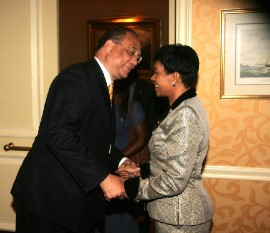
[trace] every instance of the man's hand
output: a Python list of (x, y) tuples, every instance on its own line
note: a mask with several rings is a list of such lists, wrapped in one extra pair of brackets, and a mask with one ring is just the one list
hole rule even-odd
[(124, 183), (124, 179), (121, 177), (110, 174), (100, 183), (101, 190), (102, 188), (104, 195), (104, 196), (107, 201), (109, 201), (114, 198), (117, 198), (122, 199), (127, 196), (125, 192)]
[(122, 178), (127, 179), (131, 178), (138, 177), (142, 174), (140, 174), (140, 169), (138, 165), (134, 162), (128, 159), (126, 161), (122, 163), (120, 167), (117, 169), (116, 173), (120, 175)]

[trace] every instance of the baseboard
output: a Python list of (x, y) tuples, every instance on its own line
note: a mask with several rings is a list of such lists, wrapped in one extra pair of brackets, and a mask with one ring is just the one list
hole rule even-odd
[(3, 219), (0, 218), (0, 233), (3, 232), (15, 232), (15, 220), (11, 220)]
[(228, 166), (206, 166), (204, 169), (202, 176), (205, 178), (216, 178), (223, 179), (252, 180), (266, 181), (270, 181), (270, 169), (268, 168), (256, 168), (248, 167)]

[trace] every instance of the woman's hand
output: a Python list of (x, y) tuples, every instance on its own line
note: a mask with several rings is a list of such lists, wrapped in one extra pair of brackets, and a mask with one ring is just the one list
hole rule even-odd
[(118, 174), (125, 179), (136, 178), (134, 177), (139, 177), (141, 176), (140, 171), (140, 167), (134, 162), (128, 159), (127, 160), (123, 162), (119, 168), (117, 169), (116, 173)]

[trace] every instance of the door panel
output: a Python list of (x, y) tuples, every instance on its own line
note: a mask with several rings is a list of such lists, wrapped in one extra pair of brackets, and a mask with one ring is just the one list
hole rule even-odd
[(0, 68), (1, 72), (0, 101), (1, 114), (0, 115), (0, 195), (0, 230), (15, 230), (15, 212), (13, 206), (13, 200), (10, 194), (10, 190), (19, 168), (27, 152), (14, 150), (5, 151), (3, 146), (12, 142), (16, 146), (31, 147), (34, 138), (37, 133), (40, 118), (49, 84), (58, 71), (58, 43), (57, 16), (58, 12), (57, 5), (57, 0), (1, 0), (0, 5), (0, 28), (1, 32), (0, 43)]

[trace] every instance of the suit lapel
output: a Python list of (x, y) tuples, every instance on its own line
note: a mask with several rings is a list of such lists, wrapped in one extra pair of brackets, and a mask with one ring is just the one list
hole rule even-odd
[(113, 145), (115, 133), (114, 135), (115, 129), (115, 110), (114, 103), (113, 99), (111, 104), (110, 99), (110, 98), (106, 81), (103, 73), (99, 65), (95, 59), (93, 58), (85, 64), (86, 70), (89, 76), (92, 78), (96, 79), (96, 82), (101, 91), (102, 96), (104, 101), (104, 103), (107, 108), (108, 112), (110, 116), (111, 122), (111, 134), (112, 136), (111, 141)]
[[(104, 103), (107, 107), (108, 110), (111, 115), (112, 111), (112, 108), (110, 100), (110, 98), (106, 81), (103, 73), (100, 67), (95, 59), (94, 58), (87, 62), (86, 65), (86, 71), (88, 72), (89, 76), (94, 76), (90, 78), (95, 78), (100, 89), (103, 97)], [(93, 71), (94, 71), (94, 73), (90, 72)], [(91, 68), (91, 71), (90, 70)]]

